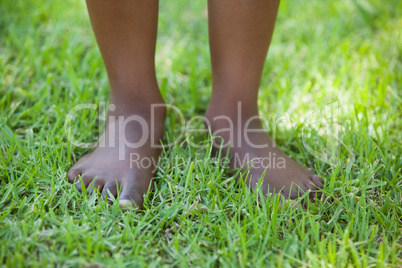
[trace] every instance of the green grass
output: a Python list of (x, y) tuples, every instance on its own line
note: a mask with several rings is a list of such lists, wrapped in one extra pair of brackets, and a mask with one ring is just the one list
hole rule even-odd
[[(274, 123), (267, 129), (284, 151), (325, 178), (325, 188), (322, 200), (305, 211), (290, 204), (279, 205), (280, 198), (274, 197), (262, 202), (257, 200), (257, 194), (238, 187), (222, 168), (210, 163), (207, 149), (197, 150), (184, 142), (163, 152), (164, 166), (157, 172), (154, 191), (147, 195), (142, 211), (125, 211), (79, 194), (66, 180), (66, 170), (89, 149), (75, 148), (68, 141), (64, 123), (69, 110), (78, 104), (107, 101), (108, 87), (106, 73), (91, 30), (83, 1), (13, 1), (1, 0), (0, 12), (0, 265), (12, 267), (31, 266), (85, 266), (90, 265), (119, 266), (127, 265), (226, 266), (385, 267), (402, 265), (401, 121), (402, 53), (402, 1), (339, 1), (282, 1), (274, 35), (262, 81), (259, 103), (262, 113)], [(211, 90), (211, 80), (206, 18), (204, 14), (206, 1), (181, 0), (161, 3), (160, 23), (156, 60), (161, 91), (167, 102), (178, 105), (187, 119), (205, 112)], [(341, 127), (339, 152), (336, 163), (328, 164), (310, 154), (303, 145), (304, 120), (311, 114), (334, 102), (339, 104), (338, 123)], [(72, 126), (75, 137), (87, 142), (95, 142), (98, 134), (97, 110), (85, 110)], [(180, 130), (176, 114), (168, 115), (166, 141), (173, 139)], [(306, 141), (317, 150), (328, 147), (332, 140), (317, 137), (313, 129)], [(208, 136), (187, 137), (198, 144), (209, 144)]]

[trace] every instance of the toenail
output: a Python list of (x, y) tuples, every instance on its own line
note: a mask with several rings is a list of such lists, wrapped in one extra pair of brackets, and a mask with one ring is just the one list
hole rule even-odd
[(134, 208), (136, 207), (133, 201), (126, 199), (122, 199), (124, 200), (119, 200), (119, 204), (121, 208), (127, 207), (128, 206), (132, 206), (130, 207)]

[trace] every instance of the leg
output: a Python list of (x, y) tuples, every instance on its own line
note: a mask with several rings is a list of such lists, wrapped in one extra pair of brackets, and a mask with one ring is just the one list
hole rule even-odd
[[(110, 1), (100, 0), (87, 0), (87, 5), (92, 25), (108, 74), (110, 85), (110, 101), (109, 112), (104, 136), (99, 145), (90, 153), (81, 158), (69, 171), (69, 179), (80, 191), (84, 188), (78, 180), (80, 176), (89, 193), (96, 187), (105, 196), (110, 193), (116, 196), (117, 192), (117, 187), (121, 187), (120, 201), (122, 205), (130, 205), (141, 207), (143, 200), (143, 196), (148, 190), (160, 152), (156, 147), (151, 145), (150, 136), (157, 142), (163, 137), (165, 113), (164, 109), (157, 109), (153, 116), (154, 123), (151, 127), (151, 105), (164, 103), (157, 86), (154, 64), (154, 58), (157, 32), (158, 10), (158, 0), (135, 0), (131, 1), (119, 0)], [(143, 167), (137, 159), (145, 159)]]
[[(323, 180), (290, 158), (277, 148), (269, 136), (264, 131), (244, 133), (246, 129), (262, 130), (262, 125), (258, 118), (257, 96), (263, 68), (273, 31), (279, 4), (279, 0), (208, 0), (210, 44), (212, 68), (213, 90), (206, 116), (209, 122), (212, 133), (219, 133), (224, 142), (223, 153), (227, 152), (229, 140), (230, 144), (229, 156), (231, 157), (230, 168), (242, 168), (243, 172), (249, 172), (248, 183), (254, 189), (257, 183), (262, 179), (262, 188), (265, 194), (269, 192), (281, 192), (287, 196), (294, 198), (308, 189), (315, 190), (322, 187)], [(228, 123), (228, 118), (232, 123)]]

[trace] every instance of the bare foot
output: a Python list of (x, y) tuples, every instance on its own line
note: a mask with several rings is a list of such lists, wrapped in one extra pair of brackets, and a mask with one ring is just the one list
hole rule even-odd
[[(71, 168), (68, 172), (68, 178), (71, 183), (75, 183), (77, 189), (81, 192), (85, 188), (88, 194), (97, 189), (104, 198), (111, 195), (117, 197), (118, 189), (121, 188), (119, 203), (123, 206), (129, 205), (140, 208), (143, 203), (143, 195), (147, 193), (157, 164), (161, 149), (151, 143), (153, 142), (158, 146), (160, 140), (163, 136), (164, 126), (165, 110), (161, 108), (154, 109), (151, 113), (151, 104), (159, 104), (163, 102), (161, 98), (147, 100), (141, 99), (133, 100), (127, 97), (125, 100), (114, 100), (109, 107), (109, 113), (104, 136), (96, 148), (90, 153), (84, 156), (76, 163)], [(79, 181), (81, 176), (83, 184)]]
[(281, 193), (286, 197), (294, 199), (300, 196), (308, 190), (312, 190), (309, 197), (312, 202), (320, 195), (316, 191), (323, 188), (323, 179), (321, 178), (292, 159), (279, 149), (264, 130), (258, 117), (252, 117), (257, 113), (251, 113), (247, 110), (240, 113), (216, 106), (211, 105), (208, 109), (206, 118), (213, 135), (221, 138), (215, 139), (214, 146), (217, 150), (222, 143), (222, 155), (226, 156), (229, 147), (229, 168), (232, 170), (240, 168), (243, 174), (248, 174), (246, 183), (254, 190), (260, 181), (264, 195), (271, 193)]

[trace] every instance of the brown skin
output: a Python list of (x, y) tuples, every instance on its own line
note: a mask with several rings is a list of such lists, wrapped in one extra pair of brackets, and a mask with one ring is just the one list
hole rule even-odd
[[(230, 146), (229, 157), (231, 157), (230, 168), (241, 168), (249, 174), (247, 182), (253, 190), (257, 182), (261, 180), (264, 193), (280, 191), (291, 198), (295, 198), (308, 189), (315, 190), (322, 188), (323, 180), (290, 158), (276, 147), (270, 137), (264, 132), (255, 132), (244, 135), (247, 120), (258, 114), (257, 99), (259, 86), (266, 56), (273, 32), (279, 1), (259, 0), (208, 0), (210, 42), (213, 84), (213, 90), (210, 103), (206, 114), (212, 133), (217, 132), (225, 143), (232, 138), (237, 141)], [(112, 0), (86, 0), (92, 25), (107, 71), (111, 88), (110, 103), (116, 106), (115, 110), (109, 112), (109, 116), (126, 119), (133, 115), (141, 116), (150, 124), (151, 105), (164, 103), (159, 91), (156, 79), (154, 61), (158, 14), (158, 0)], [(130, 167), (130, 154), (135, 154), (141, 158), (152, 159), (156, 164), (160, 154), (160, 150), (151, 146), (149, 139), (144, 145), (134, 148), (123, 146), (124, 161), (119, 159), (119, 146), (112, 146), (112, 142), (118, 145), (124, 135), (129, 142), (134, 143), (140, 140), (144, 130), (138, 122), (130, 122), (122, 132), (122, 125), (117, 118), (115, 122), (108, 120), (104, 137), (100, 144), (94, 151), (80, 159), (69, 171), (69, 181), (76, 184), (77, 189), (81, 191), (83, 187), (79, 180), (80, 176), (89, 193), (96, 187), (104, 197), (111, 194), (117, 197), (118, 187), (121, 187), (120, 204), (141, 207), (143, 202), (143, 196), (148, 191), (155, 166), (143, 167), (136, 165)], [(163, 137), (165, 113), (165, 109), (158, 109), (152, 125), (147, 129), (157, 142)], [(249, 164), (244, 166), (236, 160), (236, 159), (273, 158), (285, 159), (285, 168)], [(237, 128), (233, 132), (225, 131), (230, 126), (227, 120), (222, 120), (220, 116), (227, 116)], [(256, 118), (247, 128), (262, 130), (260, 121)], [(223, 153), (227, 152), (229, 146), (224, 146)], [(240, 120), (238, 107), (241, 103)], [(257, 149), (256, 145), (265, 146)], [(109, 135), (114, 131), (115, 137)]]
[[(263, 129), (259, 119), (252, 120), (250, 124), (246, 124), (248, 119), (258, 116), (257, 96), (262, 73), (266, 57), (273, 33), (279, 1), (261, 0), (208, 0), (210, 45), (212, 68), (213, 90), (209, 106), (206, 115), (208, 119), (212, 133), (219, 131), (219, 136), (223, 138), (224, 144), (233, 141), (230, 145), (229, 156), (232, 160), (229, 165), (231, 169), (242, 168), (243, 172), (249, 172), (248, 182), (253, 190), (262, 177), (262, 189), (264, 193), (281, 191), (287, 197), (294, 199), (309, 189), (314, 191), (323, 187), (323, 180), (319, 177), (290, 158), (277, 147), (267, 133)], [(271, 159), (271, 167), (252, 162), (243, 166), (243, 160), (250, 159)], [(231, 127), (228, 121), (218, 116), (228, 116), (231, 120), (235, 131), (223, 131)], [(286, 167), (274, 165), (274, 157), (277, 163), (284, 159)], [(249, 132), (247, 137), (244, 133), (244, 128), (263, 131), (257, 132)], [(228, 146), (224, 146), (223, 155), (227, 152)], [(310, 196), (314, 201), (314, 192)], [(265, 177), (262, 176), (265, 170)]]
[[(154, 135), (154, 140), (159, 141), (163, 136), (164, 130), (165, 110), (158, 108), (154, 118), (153, 130), (149, 124), (146, 130), (142, 129), (140, 123), (133, 121), (125, 126), (125, 132), (117, 117), (121, 116), (126, 119), (133, 115), (141, 116), (149, 122), (151, 117), (151, 105), (164, 103), (157, 84), (155, 72), (154, 60), (157, 30), (158, 0), (138, 0), (134, 1), (118, 0), (109, 1), (105, 0), (88, 0), (87, 5), (92, 25), (107, 71), (110, 83), (110, 104), (115, 105), (116, 109), (109, 112), (109, 120), (112, 115), (115, 119), (115, 124), (110, 124), (108, 119), (104, 137), (100, 144), (106, 145), (97, 147), (89, 154), (81, 158), (68, 172), (69, 181), (76, 184), (76, 188), (80, 191), (84, 188), (79, 181), (79, 175), (86, 187), (92, 183), (88, 190), (88, 194), (96, 187), (105, 197), (108, 192), (116, 197), (119, 188), (121, 187), (120, 204), (141, 207), (143, 202), (143, 195), (148, 191), (153, 174), (154, 165), (144, 168), (138, 165), (130, 166), (130, 153), (149, 159), (153, 163), (157, 163), (160, 153), (160, 149), (151, 147), (150, 140), (137, 148), (126, 146), (121, 150), (118, 145), (124, 135), (128, 142), (135, 143), (140, 141), (144, 131), (148, 131)], [(118, 158), (122, 150), (124, 155), (124, 161)], [(114, 138), (109, 137), (114, 130)]]

